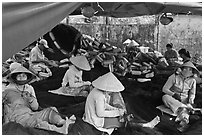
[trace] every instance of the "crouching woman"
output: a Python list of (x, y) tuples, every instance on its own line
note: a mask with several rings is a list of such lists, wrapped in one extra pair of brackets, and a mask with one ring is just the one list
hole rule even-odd
[(94, 88), (89, 94), (86, 101), (85, 108), (85, 113), (83, 118), (85, 122), (86, 122), (92, 125), (97, 129), (100, 131), (110, 134), (112, 133), (115, 127), (119, 127), (123, 124), (121, 122), (120, 124), (119, 116), (123, 116), (125, 112), (125, 109), (121, 109), (116, 107), (114, 107), (108, 104), (110, 97), (109, 99), (109, 94), (113, 93), (114, 92), (119, 92), (124, 90), (124, 86), (122, 84), (113, 74), (113, 73), (110, 72), (106, 74), (102, 76), (101, 76), (92, 82), (92, 84)]

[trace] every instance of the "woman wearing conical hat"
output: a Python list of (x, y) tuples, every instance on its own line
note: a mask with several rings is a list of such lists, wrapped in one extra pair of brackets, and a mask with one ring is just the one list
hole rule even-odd
[(187, 125), (189, 121), (188, 122), (189, 115), (187, 115), (182, 111), (178, 111), (187, 108), (192, 108), (192, 106), (194, 103), (194, 101), (196, 93), (196, 81), (193, 76), (194, 76), (195, 73), (199, 73), (197, 68), (194, 66), (192, 62), (188, 61), (181, 66), (181, 72), (178, 74), (173, 74), (169, 77), (162, 90), (165, 94), (162, 98), (165, 105), (168, 107), (176, 114), (177, 114), (179, 118), (181, 114), (186, 116), (181, 119), (180, 120), (182, 124)]
[[(64, 119), (58, 114), (55, 108), (47, 108), (40, 111), (38, 111), (39, 104), (38, 103), (34, 90), (32, 86), (28, 84), (34, 77), (34, 75), (28, 70), (25, 67), (21, 66), (17, 66), (19, 67), (14, 67), (13, 71), (9, 74), (8, 79), (10, 80), (10, 84), (6, 87), (2, 94), (3, 103), (4, 107), (3, 106), (4, 116), (4, 123), (13, 122), (19, 123), (20, 124), (25, 127), (35, 127), (44, 129), (48, 130), (52, 130), (60, 133), (67, 134), (68, 132), (68, 127), (71, 122), (68, 118)], [(54, 124), (61, 126), (61, 127), (54, 126), (56, 125)]]
[[(193, 58), (191, 58), (191, 56), (189, 52), (190, 51), (188, 51), (184, 48), (183, 48), (178, 51), (178, 52), (180, 56), (182, 59), (182, 61), (183, 63), (191, 61), (199, 70), (202, 70), (198, 68), (202, 67), (202, 65), (200, 65), (196, 64), (193, 60)], [(196, 79), (196, 83), (199, 84), (203, 83), (202, 82), (202, 78), (200, 74), (196, 74), (194, 75), (195, 77), (194, 78)], [(176, 70), (179, 72), (180, 70), (181, 69)]]
[[(72, 64), (66, 72), (63, 78), (62, 82), (62, 86), (63, 90), (70, 90), (73, 94), (77, 95), (84, 91), (89, 92), (91, 83), (90, 81), (83, 81), (82, 78), (83, 70), (86, 71), (92, 70), (87, 59), (85, 56), (75, 56), (70, 58), (70, 61)], [(63, 91), (65, 92), (67, 91)]]
[[(92, 82), (92, 84), (94, 87), (94, 88), (89, 94), (86, 101), (85, 108), (85, 113), (83, 118), (85, 122), (87, 122), (92, 125), (97, 129), (100, 131), (104, 132), (108, 132), (106, 133), (111, 134), (115, 127), (121, 126), (121, 124), (119, 121), (118, 117), (124, 115), (125, 111), (124, 109), (120, 109), (116, 107), (114, 107), (109, 104), (108, 105), (109, 95), (107, 94), (113, 93), (117, 93), (124, 90), (124, 87), (120, 81), (116, 78), (112, 72), (110, 72), (106, 74), (102, 76), (101, 76)], [(113, 125), (115, 122), (115, 126)]]

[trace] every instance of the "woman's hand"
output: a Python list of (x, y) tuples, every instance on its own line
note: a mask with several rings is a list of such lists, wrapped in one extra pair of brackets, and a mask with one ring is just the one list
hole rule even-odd
[(187, 104), (194, 104), (194, 101), (191, 99), (189, 99), (189, 103)]
[(118, 109), (120, 117), (121, 116), (123, 116), (125, 112), (125, 110), (123, 109)]
[(30, 100), (30, 99), (32, 96), (29, 92), (25, 91), (23, 91), (21, 95), (23, 98)]
[(32, 103), (36, 98), (29, 93), (27, 91), (26, 96), (26, 97), (29, 103)]
[(178, 93), (174, 93), (174, 95), (172, 97), (179, 101), (181, 101), (181, 98), (179, 94)]
[(84, 81), (84, 85), (91, 85), (91, 82), (90, 81), (86, 81), (85, 83)]
[(187, 106), (187, 108), (193, 109), (193, 106), (189, 103), (185, 105)]

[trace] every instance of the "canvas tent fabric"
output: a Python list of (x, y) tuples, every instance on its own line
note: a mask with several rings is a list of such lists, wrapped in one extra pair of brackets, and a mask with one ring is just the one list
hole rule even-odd
[(202, 13), (202, 3), (196, 2), (97, 2), (88, 3), (84, 3), (73, 12), (72, 14), (75, 15), (81, 14), (81, 8), (85, 7), (86, 6), (90, 6), (97, 11), (99, 11), (94, 15), (99, 16), (107, 16), (119, 18), (126, 17), (131, 17), (147, 15), (153, 15), (165, 13), (184, 14), (188, 13), (190, 10), (193, 15), (201, 15)]
[[(32, 3), (28, 4), (29, 6), (26, 8), (26, 6), (20, 6), (21, 5), (26, 3), (3, 3), (3, 23), (9, 23), (1, 26), (7, 26), (10, 31), (6, 32), (6, 27), (3, 27), (3, 35), (11, 36), (7, 33), (10, 32), (12, 39), (19, 40), (24, 44), (17, 45), (16, 43), (21, 43), (18, 41), (14, 41), (12, 46), (8, 44), (4, 45), (3, 55), (9, 56), (15, 53), (14, 48), (16, 48), (15, 51), (19, 50), (38, 38), (48, 31), (55, 25), (52, 21), (55, 21), (57, 25), (58, 22), (66, 16), (64, 10), (68, 10), (69, 7), (65, 6), (62, 6), (69, 3), (58, 4), (58, 10), (53, 10), (53, 13), (51, 12), (52, 8), (47, 11), (47, 13), (50, 17), (49, 21), (46, 16), (45, 19), (39, 14), (41, 18), (38, 18), (45, 21), (39, 26), (36, 26), (32, 21), (35, 21), (37, 17), (34, 16), (38, 14), (36, 14), (31, 17), (27, 18), (26, 22), (29, 23), (31, 22), (32, 32), (30, 30), (30, 26), (26, 25), (16, 18), (19, 21), (19, 26), (15, 26), (18, 28), (13, 28), (12, 19), (6, 21), (4, 17), (7, 10), (13, 10), (13, 14), (7, 14), (10, 16), (14, 16), (19, 14), (14, 10), (16, 8), (15, 4), (19, 5), (19, 9), (30, 9), (28, 10), (23, 10), (26, 11), (32, 10), (35, 4), (40, 4), (37, 6), (43, 6), (39, 3)], [(159, 113), (155, 106), (158, 106), (161, 101), (161, 97), (156, 96), (160, 96), (161, 92), (157, 93), (154, 92), (156, 83), (159, 83), (159, 86), (163, 84), (164, 79), (166, 79), (166, 74), (164, 78), (164, 76), (153, 77), (157, 82), (151, 86), (150, 82), (142, 83), (143, 84), (133, 82), (126, 79), (123, 80), (123, 82), (128, 82), (123, 85), (126, 85), (126, 92), (122, 92), (122, 96), (124, 96), (125, 103), (129, 104), (128, 108), (130, 108), (132, 113), (139, 116), (146, 121), (150, 120)], [(82, 117), (84, 110), (85, 97), (72, 97), (52, 94), (46, 91), (49, 89), (53, 89), (60, 87), (62, 76), (67, 71), (63, 68), (64, 70), (60, 69), (56, 70), (52, 79), (48, 79), (41, 81), (33, 83), (32, 85), (34, 88), (41, 107), (56, 106), (61, 114), (69, 116), (69, 115), (74, 114), (77, 116)], [(175, 126), (169, 121), (169, 117), (166, 117), (158, 126), (161, 131), (166, 134), (175, 134)], [(88, 77), (92, 81), (97, 77), (104, 71), (110, 71), (106, 68), (98, 68), (94, 67), (91, 72), (85, 72), (85, 79), (89, 80)], [(202, 119), (197, 122), (195, 127), (194, 124), (185, 134), (202, 134)], [(74, 126), (77, 132), (72, 134), (79, 134), (78, 130), (84, 131), (79, 133), (81, 134), (86, 134), (84, 133), (91, 134), (89, 129), (85, 126), (80, 123)], [(20, 130), (15, 125), (13, 126), (9, 125), (3, 128), (10, 130), (14, 134), (19, 131), (12, 130), (15, 129)], [(19, 36), (11, 31), (16, 29), (20, 32), (23, 31), (24, 34), (28, 34), (26, 36), (22, 35), (20, 39), (14, 38)], [(150, 92), (151, 97), (147, 97), (132, 95), (135, 94), (142, 94), (146, 91), (147, 96)], [(29, 134), (38, 134), (42, 135), (44, 133), (34, 130), (36, 131), (30, 130)], [(44, 6), (48, 8), (50, 4), (57, 4), (55, 3), (44, 3)], [(8, 9), (6, 7), (4, 4), (11, 4)], [(62, 17), (58, 21), (54, 19), (59, 17), (58, 16)], [(144, 133), (149, 134), (154, 134), (152, 132)], [(17, 12), (22, 15), (24, 12)], [(62, 13), (64, 12), (64, 17), (61, 16)], [(27, 20), (35, 18), (35, 19), (31, 21)], [(5, 51), (7, 48), (8, 45), (9, 50)], [(7, 42), (8, 38), (3, 41)], [(50, 133), (44, 132), (45, 135)], [(35, 31), (35, 35), (31, 34)], [(151, 103), (155, 100), (155, 104)], [(138, 134), (145, 131), (140, 131)], [(29, 40), (26, 39), (30, 36)], [(79, 7), (76, 4), (75, 7)], [(43, 11), (41, 13), (45, 15)], [(28, 27), (24, 28), (24, 25)], [(142, 87), (145, 87), (144, 91)], [(138, 131), (133, 129), (132, 131)], [(23, 18), (19, 15), (18, 17)], [(22, 127), (21, 129), (25, 131)], [(60, 11), (61, 13), (58, 13)]]
[[(81, 8), (89, 3), (71, 2), (3, 2), (2, 5), (2, 51), (3, 55), (2, 58), (4, 62), (6, 60), (10, 57), (15, 53), (21, 50), (30, 44), (35, 41), (53, 28), (61, 21), (70, 14), (77, 15), (81, 14)], [(132, 17), (145, 15), (149, 15), (160, 14), (165, 12), (176, 13), (186, 13), (190, 11), (195, 15), (202, 15), (202, 2), (190, 2), (186, 3), (176, 2), (95, 2), (91, 5), (98, 11), (97, 16), (107, 16), (119, 18), (120, 17)], [(97, 4), (99, 4), (106, 11), (102, 11)]]
[(3, 55), (2, 57), (3, 61), (7, 60), (10, 57), (15, 53), (21, 50), (30, 44), (35, 41), (53, 28), (61, 21), (67, 16), (75, 10), (81, 3), (71, 2), (60, 3), (40, 2), (4, 2), (2, 5), (2, 51)]

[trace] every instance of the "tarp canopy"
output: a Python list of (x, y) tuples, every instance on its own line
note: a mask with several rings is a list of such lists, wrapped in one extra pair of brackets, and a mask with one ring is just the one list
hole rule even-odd
[(84, 3), (73, 12), (72, 14), (81, 14), (81, 8), (88, 6), (91, 6), (96, 12), (97, 10), (96, 16), (109, 16), (118, 18), (125, 17), (132, 17), (146, 15), (154, 15), (164, 13), (182, 14), (186, 14), (190, 11), (193, 15), (201, 15), (202, 13), (202, 4), (197, 2), (184, 2), (186, 3), (180, 2), (96, 2), (94, 3)]
[(35, 2), (24, 2), (12, 3), (8, 2), (10, 3), (3, 3), (2, 6), (2, 48), (3, 58), (2, 56), (3, 61), (7, 60), (10, 57), (15, 53), (19, 51), (30, 44), (36, 40), (44, 34), (49, 31), (54, 27), (67, 16), (75, 10), (82, 3), (73, 3), (75, 2), (70, 3), (66, 2), (67, 3), (57, 3)]
[(166, 12), (173, 13), (188, 13), (189, 10), (192, 14), (201, 15), (202, 13), (202, 3), (194, 3), (190, 2), (186, 3), (172, 2), (174, 3), (166, 2), (99, 2), (101, 3), (96, 2), (92, 3), (66, 2), (57, 2), (53, 3), (47, 2), (3, 2), (2, 7), (2, 48), (3, 58), (2, 56), (3, 61), (7, 60), (10, 57), (15, 53), (27, 46), (49, 31), (54, 27), (67, 16), (70, 14), (77, 15), (81, 14), (81, 9), (88, 4), (92, 6), (97, 11), (96, 16), (126, 17), (131, 17), (145, 15), (151, 15), (158, 14)]

